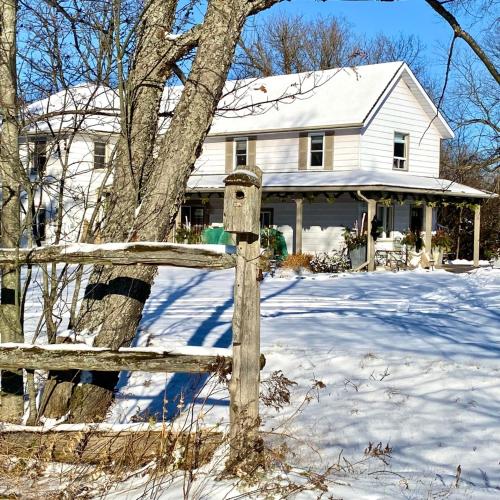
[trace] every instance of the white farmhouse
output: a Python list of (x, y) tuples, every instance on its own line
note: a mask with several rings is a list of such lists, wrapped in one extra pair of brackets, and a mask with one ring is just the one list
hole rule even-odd
[[(215, 119), (189, 182), (186, 202), (178, 216), (178, 224), (197, 226), (222, 224), (224, 177), (239, 166), (258, 165), (263, 171), (263, 205), (261, 219), (263, 225), (276, 227), (284, 233), (289, 253), (328, 251), (343, 245), (343, 227), (368, 227), (375, 215), (382, 230), (376, 243), (377, 249), (390, 249), (405, 230), (425, 231), (425, 248), (430, 248), (431, 231), (435, 221), (434, 209), (441, 204), (466, 202), (476, 206), (476, 236), (478, 241), (479, 205), (490, 194), (439, 178), (440, 140), (454, 137), (452, 131), (405, 63), (389, 63), (232, 82), (228, 82)], [(118, 100), (113, 91), (83, 86), (31, 106), (31, 113), (37, 114), (50, 112), (48, 120), (38, 123), (27, 133), (26, 143), (31, 151), (31, 167), (34, 173), (45, 163), (45, 173), (57, 180), (64, 167), (72, 195), (62, 203), (74, 222), (67, 222), (66, 238), (74, 239), (81, 236), (74, 220), (86, 219), (91, 224), (98, 224), (98, 218), (89, 216), (96, 198), (111, 181), (107, 166), (120, 129), (117, 116)], [(99, 111), (90, 117), (87, 113), (52, 118), (59, 110), (78, 109), (79, 105)], [(165, 111), (173, 109), (179, 89), (165, 91)], [(58, 129), (57, 154), (49, 158), (50, 130)], [(479, 246), (476, 242), (475, 261), (479, 255)], [(54, 211), (54, 207), (45, 207), (46, 213)], [(45, 204), (54, 198), (47, 194)]]

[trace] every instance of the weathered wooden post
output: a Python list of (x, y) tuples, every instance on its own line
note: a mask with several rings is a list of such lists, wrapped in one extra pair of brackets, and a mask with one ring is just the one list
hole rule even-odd
[(237, 256), (236, 261), (236, 274), (234, 292), (234, 309), (232, 326), (233, 332), (233, 357), (232, 374), (229, 386), (230, 396), (230, 450), (229, 468), (233, 467), (247, 459), (259, 450), (260, 442), (258, 434), (259, 421), (260, 344), (260, 308), (259, 265), (260, 245), (259, 239), (262, 178), (262, 171), (257, 167), (245, 167), (245, 169), (237, 170), (225, 178), (224, 217), (224, 226), (225, 230), (236, 235)]

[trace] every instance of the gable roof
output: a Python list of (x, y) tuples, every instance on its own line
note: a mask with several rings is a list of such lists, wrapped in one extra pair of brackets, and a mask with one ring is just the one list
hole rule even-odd
[[(227, 81), (209, 135), (246, 135), (252, 133), (291, 130), (306, 130), (332, 128), (360, 128), (366, 126), (380, 107), (384, 100), (402, 77), (428, 116), (435, 123), (443, 138), (453, 137), (453, 133), (444, 119), (439, 113), (405, 62), (386, 63), (269, 77)], [(109, 88), (84, 84), (29, 105), (27, 112), (35, 116), (50, 112), (50, 127), (55, 130), (66, 128), (109, 133), (119, 132), (119, 99), (117, 93)], [(160, 111), (169, 112), (174, 110), (184, 87), (166, 87)], [(46, 123), (38, 122), (29, 131), (42, 131), (49, 128)], [(164, 119), (161, 125), (164, 131), (168, 125), (168, 119)], [(71, 114), (72, 109), (81, 113)], [(85, 109), (89, 115), (84, 116)]]
[(443, 138), (453, 138), (453, 133), (405, 62), (391, 62), (387, 63), (333, 69), (297, 74), (227, 82), (225, 90), (226, 96), (221, 99), (218, 110), (210, 131), (210, 135), (244, 134), (259, 131), (275, 131), (308, 129), (365, 127), (380, 108), (384, 100), (397, 84), (400, 79), (404, 80), (428, 116), (435, 124)]

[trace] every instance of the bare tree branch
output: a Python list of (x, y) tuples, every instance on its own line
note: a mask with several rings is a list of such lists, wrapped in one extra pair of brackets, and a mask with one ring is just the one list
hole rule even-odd
[(439, 15), (445, 19), (452, 28), (456, 37), (463, 39), (469, 46), (483, 63), (498, 84), (500, 84), (500, 75), (495, 66), (486, 53), (482, 49), (472, 36), (461, 27), (458, 21), (453, 14), (443, 7), (443, 2), (436, 0), (425, 0)]

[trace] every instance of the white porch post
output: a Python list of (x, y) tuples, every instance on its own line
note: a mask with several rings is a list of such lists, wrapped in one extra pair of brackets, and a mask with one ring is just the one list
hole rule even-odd
[(296, 209), (295, 232), (295, 254), (302, 253), (302, 245), (303, 223), (303, 197), (299, 197), (295, 199)]
[(372, 228), (372, 221), (376, 213), (376, 201), (369, 199), (367, 203), (368, 204), (367, 221), (367, 251), (368, 271), (375, 271), (375, 242), (371, 234)]
[(473, 261), (473, 265), (477, 268), (479, 265), (479, 260), (480, 238), (480, 213), (481, 209), (480, 205), (475, 205), (474, 210), (474, 228)]
[(424, 213), (424, 252), (429, 260), (432, 260), (432, 226), (433, 212), (433, 208), (426, 203)]

